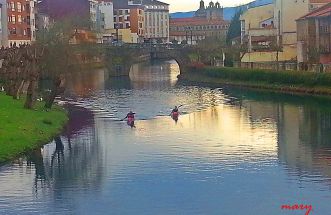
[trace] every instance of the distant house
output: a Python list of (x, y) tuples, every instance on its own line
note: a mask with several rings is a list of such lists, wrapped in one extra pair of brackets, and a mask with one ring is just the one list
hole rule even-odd
[(298, 62), (311, 62), (318, 63), (316, 62), (325, 63), (331, 63), (331, 28), (331, 2), (303, 16), (297, 20), (297, 26), (298, 32), (297, 36), (298, 44)]
[(241, 26), (241, 43), (247, 47), (248, 52), (265, 51), (267, 50), (270, 51), (272, 50), (272, 45), (277, 42), (277, 31), (274, 24), (274, 5), (272, 4), (265, 5), (256, 7), (248, 9), (247, 11), (240, 16)]
[(247, 45), (247, 53), (243, 54), (242, 62), (265, 62), (286, 61), (297, 61), (297, 29), (296, 20), (311, 11), (322, 6), (331, 1), (331, 0), (308, 0), (302, 1), (274, 0), (272, 4), (259, 6), (259, 7), (250, 8), (241, 16), (242, 26), (241, 33), (242, 31), (242, 43)]

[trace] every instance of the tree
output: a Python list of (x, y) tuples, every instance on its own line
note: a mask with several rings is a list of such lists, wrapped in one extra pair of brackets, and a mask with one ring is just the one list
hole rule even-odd
[(234, 38), (242, 36), (241, 35), (241, 25), (240, 16), (242, 15), (243, 11), (242, 9), (239, 9), (235, 14), (230, 23), (230, 24), (227, 35), (226, 40), (227, 44), (230, 45), (231, 45), (231, 42)]
[(223, 57), (224, 50), (226, 46), (224, 39), (216, 37), (206, 37), (208, 38), (199, 41), (195, 47), (197, 56), (199, 61), (207, 65), (212, 65), (212, 62), (216, 59), (222, 59)]
[(242, 58), (247, 51), (247, 47), (245, 44), (237, 43), (233, 45), (232, 42), (235, 38), (241, 37), (241, 24), (240, 17), (244, 11), (240, 8), (235, 14), (230, 23), (230, 24), (226, 38), (227, 49), (226, 50), (225, 57), (226, 55), (225, 61), (225, 65), (228, 66), (233, 66), (234, 62), (237, 61), (241, 61)]
[[(40, 60), (40, 67), (43, 76), (51, 79), (52, 83), (51, 90), (46, 99), (45, 108), (50, 109), (54, 103), (55, 97), (64, 91), (65, 81), (65, 73), (78, 67), (80, 63), (84, 63), (87, 58), (94, 58), (93, 50), (87, 41), (80, 44), (71, 44), (72, 40), (77, 34), (81, 24), (75, 19), (67, 19), (53, 23), (51, 27), (47, 29), (44, 29), (38, 33), (38, 39), (36, 44), (40, 50), (44, 52)], [(79, 57), (83, 56), (84, 59), (80, 59)], [(79, 23), (79, 25), (75, 24)]]

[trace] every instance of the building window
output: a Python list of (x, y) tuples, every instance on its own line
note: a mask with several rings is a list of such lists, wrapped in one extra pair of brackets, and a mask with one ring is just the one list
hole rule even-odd
[(11, 34), (16, 35), (16, 28), (12, 28), (10, 31)]
[[(11, 21), (14, 25), (16, 23), (16, 19), (15, 15), (12, 15), (11, 17)], [(16, 30), (15, 31), (16, 33)]]
[(22, 12), (22, 6), (20, 2), (17, 2), (17, 10), (18, 12)]
[(27, 35), (30, 36), (31, 36), (31, 28), (27, 28)]
[(15, 11), (15, 3), (13, 2), (11, 2), (11, 7), (10, 5), (11, 11)]
[(18, 23), (22, 23), (22, 16), (20, 15), (18, 15), (17, 18)]

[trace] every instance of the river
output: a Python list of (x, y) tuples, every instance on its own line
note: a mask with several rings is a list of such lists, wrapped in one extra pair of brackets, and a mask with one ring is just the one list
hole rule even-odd
[[(63, 99), (69, 102), (66, 106), (70, 114), (70, 121), (64, 133), (48, 144), (10, 163), (0, 167), (0, 214), (176, 214), (214, 214), (235, 215), (243, 214), (254, 215), (305, 214), (305, 210), (283, 210), (280, 206), (298, 204), (311, 205), (313, 210), (310, 214), (331, 214), (331, 101), (325, 98), (290, 95), (227, 87), (215, 88), (190, 84), (179, 83), (177, 79), (180, 70), (175, 62), (156, 62), (150, 65), (134, 65), (129, 78), (110, 78), (104, 70), (91, 71), (72, 74), (68, 77), (67, 90)], [(121, 120), (130, 109), (137, 113), (136, 128), (131, 128)], [(178, 123), (168, 116), (174, 105), (182, 105)]]

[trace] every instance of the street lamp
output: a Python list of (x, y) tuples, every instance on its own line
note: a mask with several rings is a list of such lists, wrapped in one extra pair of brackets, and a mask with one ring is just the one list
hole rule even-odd
[(193, 45), (193, 27), (189, 27), (191, 34), (191, 45)]
[(188, 30), (187, 32), (188, 28), (189, 27), (185, 27), (186, 39), (186, 44), (188, 44)]

